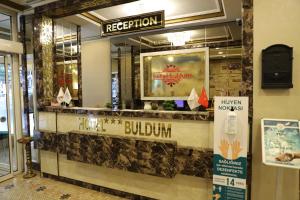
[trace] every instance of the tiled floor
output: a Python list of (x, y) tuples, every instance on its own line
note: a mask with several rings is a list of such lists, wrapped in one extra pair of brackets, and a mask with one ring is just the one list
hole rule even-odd
[(120, 200), (124, 198), (117, 197), (107, 194), (83, 188), (69, 184), (60, 182), (50, 179), (45, 178), (41, 178), (38, 176), (34, 178), (26, 180), (22, 178), (22, 175), (18, 175), (16, 178), (0, 183), (0, 200)]

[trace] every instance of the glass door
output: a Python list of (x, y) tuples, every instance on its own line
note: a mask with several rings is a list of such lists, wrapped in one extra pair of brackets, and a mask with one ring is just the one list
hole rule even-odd
[[(13, 163), (13, 147), (17, 146), (12, 142), (12, 138), (14, 138), (15, 131), (14, 120), (14, 109), (13, 92), (12, 69), (12, 56), (8, 54), (6, 55), (0, 54), (0, 182), (8, 179), (13, 177), (14, 166)], [(16, 167), (16, 162), (15, 165)]]

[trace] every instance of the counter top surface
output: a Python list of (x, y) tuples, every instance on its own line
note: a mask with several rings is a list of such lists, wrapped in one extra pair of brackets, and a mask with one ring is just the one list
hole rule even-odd
[(42, 112), (47, 112), (66, 113), (79, 114), (83, 114), (102, 115), (107, 116), (130, 117), (152, 118), (165, 119), (186, 120), (209, 121), (213, 121), (213, 112), (211, 111), (203, 111), (205, 112), (197, 111), (176, 111), (154, 110), (134, 110), (128, 109), (118, 110), (114, 110), (107, 108), (100, 108), (78, 107), (59, 107), (47, 106), (49, 107), (40, 108), (39, 111)]

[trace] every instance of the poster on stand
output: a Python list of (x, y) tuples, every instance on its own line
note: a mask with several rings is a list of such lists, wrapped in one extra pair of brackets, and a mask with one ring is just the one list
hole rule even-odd
[(282, 167), (293, 168), (300, 169), (300, 141), (299, 124), (299, 120), (277, 119), (261, 119), (262, 139), (262, 153), (263, 163), (267, 165)]
[(215, 97), (214, 116), (214, 148), (213, 171), (213, 200), (225, 200), (229, 199), (236, 200), (242, 200), (246, 199), (246, 195), (247, 163), (248, 139), (249, 132), (248, 117), (248, 97)]

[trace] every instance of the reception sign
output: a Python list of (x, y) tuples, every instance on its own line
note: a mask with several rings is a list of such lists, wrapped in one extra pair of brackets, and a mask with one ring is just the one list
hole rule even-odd
[(263, 164), (269, 165), (283, 167), (300, 169), (300, 141), (299, 124), (299, 120), (277, 119), (261, 119), (262, 137), (262, 150)]
[(248, 97), (215, 97), (214, 141), (213, 180), (213, 199), (224, 200), (231, 199), (238, 200), (242, 200), (246, 199), (246, 190), (247, 168), (248, 135)]
[(170, 51), (165, 51), (150, 53), (142, 53), (140, 58), (141, 68), (141, 100), (186, 100), (190, 94), (191, 91), (194, 87), (199, 94), (204, 86), (207, 92), (209, 92), (209, 48), (197, 48), (195, 49), (176, 50)]
[(158, 12), (144, 13), (146, 14), (132, 16), (121, 18), (105, 21), (102, 24), (102, 36), (106, 36), (123, 34), (133, 32), (137, 32), (146, 30), (163, 28), (164, 26), (164, 11), (156, 11)]

